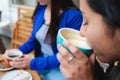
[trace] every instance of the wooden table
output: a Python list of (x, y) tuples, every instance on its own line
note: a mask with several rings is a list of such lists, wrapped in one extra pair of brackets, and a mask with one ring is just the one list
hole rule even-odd
[[(24, 69), (24, 70), (29, 72), (29, 74), (30, 72), (33, 78), (33, 80), (41, 80), (40, 77), (36, 71), (28, 69)], [(13, 71), (11, 70), (7, 71), (0, 71), (0, 76), (2, 76), (6, 73), (10, 71)], [(0, 53), (0, 58), (2, 56)], [(12, 69), (15, 70), (19, 70), (17, 69)]]

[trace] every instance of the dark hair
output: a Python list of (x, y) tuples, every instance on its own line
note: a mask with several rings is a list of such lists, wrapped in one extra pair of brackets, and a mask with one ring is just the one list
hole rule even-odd
[(114, 33), (114, 31), (119, 28), (120, 28), (120, 0), (87, 0), (88, 4), (92, 10), (99, 14), (103, 16), (103, 20), (110, 26), (108, 26), (110, 30), (111, 29), (113, 35)]
[(56, 41), (57, 29), (59, 25), (61, 14), (60, 15), (61, 10), (66, 10), (72, 8), (78, 9), (74, 4), (72, 1), (73, 0), (51, 0), (51, 19), (50, 26), (48, 27), (50, 27), (47, 34), (46, 38), (49, 38), (50, 35), (51, 39), (50, 43), (52, 44), (55, 44)]

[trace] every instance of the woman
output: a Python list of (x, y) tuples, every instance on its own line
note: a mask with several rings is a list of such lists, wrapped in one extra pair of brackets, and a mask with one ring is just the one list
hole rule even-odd
[[(33, 70), (36, 70), (40, 72), (47, 69), (51, 69), (48, 71), (47, 70), (46, 77), (48, 74), (52, 74), (52, 75), (49, 76), (53, 77), (51, 76), (56, 77), (55, 76), (59, 70), (53, 68), (57, 68), (59, 67), (59, 63), (56, 57), (56, 55), (58, 52), (56, 45), (56, 36), (59, 29), (63, 27), (68, 27), (76, 29), (78, 29), (82, 22), (82, 17), (80, 12), (78, 8), (73, 4), (72, 0), (38, 0), (38, 4), (34, 13), (33, 18), (33, 29), (31, 35), (31, 36), (24, 44), (17, 48), (20, 50), (25, 54), (26, 54), (32, 51), (33, 50), (35, 50), (35, 58), (31, 59), (29, 56), (25, 55), (24, 56), (23, 58), (12, 60), (14, 61), (10, 62), (10, 65), (17, 68), (25, 68), (27, 67)], [(47, 80), (55, 80), (53, 79), (48, 78), (50, 79), (44, 78)], [(53, 76), (52, 72), (56, 74)], [(43, 72), (39, 74), (41, 74), (45, 73)]]
[[(60, 68), (60, 69), (65, 77), (69, 80), (120, 80), (120, 62), (119, 64), (120, 58), (120, 9), (119, 11), (120, 5), (120, 0), (80, 0), (80, 9), (84, 17), (82, 26), (80, 32), (80, 34), (86, 37), (89, 43), (93, 50), (93, 53), (89, 58), (76, 48), (68, 42), (66, 41), (65, 40), (64, 45), (70, 49), (72, 51), (73, 55), (72, 55), (68, 52), (61, 46), (60, 45), (58, 46), (59, 52), (59, 54), (57, 54), (57, 57), (60, 63), (61, 63)], [(105, 63), (109, 63), (109, 66), (105, 73), (103, 71), (102, 67), (98, 64), (98, 60)], [(73, 58), (69, 60), (69, 64), (68, 61), (68, 59), (74, 55), (74, 57)], [(95, 56), (97, 57), (97, 61), (96, 62)], [(114, 63), (115, 61), (115, 65)]]

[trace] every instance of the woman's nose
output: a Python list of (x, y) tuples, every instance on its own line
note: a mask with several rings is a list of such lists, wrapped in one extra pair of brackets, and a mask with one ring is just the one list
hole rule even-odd
[(85, 37), (85, 34), (86, 32), (83, 26), (81, 26), (80, 31), (80, 35), (84, 37)]

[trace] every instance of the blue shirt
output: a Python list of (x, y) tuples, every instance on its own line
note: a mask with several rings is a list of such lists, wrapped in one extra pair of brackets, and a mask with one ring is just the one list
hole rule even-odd
[[(22, 45), (19, 47), (17, 48), (19, 49), (25, 54), (26, 54), (37, 48), (37, 44), (36, 46), (34, 42), (35, 41), (35, 37), (36, 33), (41, 27), (44, 22), (44, 13), (46, 6), (44, 6), (38, 5), (33, 20), (33, 30), (32, 30), (30, 38)], [(79, 30), (83, 20), (83, 18), (79, 10), (75, 9), (67, 9), (69, 10), (64, 10), (61, 16), (60, 22), (58, 27), (58, 31), (61, 28), (66, 27), (73, 28)], [(56, 55), (58, 52), (56, 45), (56, 44), (52, 46), (52, 51), (53, 49), (54, 55), (52, 56), (44, 57), (40, 56), (32, 59), (30, 63), (30, 69), (35, 70), (41, 70), (55, 68), (59, 67), (60, 64), (59, 63), (57, 59)], [(41, 51), (40, 54), (43, 54)]]

